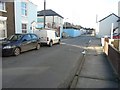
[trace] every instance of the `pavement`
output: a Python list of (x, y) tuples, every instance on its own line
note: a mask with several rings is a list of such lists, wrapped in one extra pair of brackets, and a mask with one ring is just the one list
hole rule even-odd
[(103, 52), (102, 50), (102, 46), (100, 46), (100, 40), (94, 37), (92, 37), (90, 42), (88, 46), (87, 45), (85, 52), (86, 50), (86, 54), (84, 58), (84, 63), (82, 65), (81, 70), (80, 70), (78, 75), (77, 75), (78, 77), (76, 85), (73, 85), (75, 86), (71, 88), (116, 88), (116, 90), (119, 86), (118, 85), (118, 81), (116, 77), (115, 73), (112, 68), (106, 56)]

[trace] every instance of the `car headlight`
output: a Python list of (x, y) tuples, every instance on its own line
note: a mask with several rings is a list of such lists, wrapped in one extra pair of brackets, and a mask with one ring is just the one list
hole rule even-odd
[(8, 49), (16, 47), (14, 46), (7, 46), (3, 47), (3, 49)]

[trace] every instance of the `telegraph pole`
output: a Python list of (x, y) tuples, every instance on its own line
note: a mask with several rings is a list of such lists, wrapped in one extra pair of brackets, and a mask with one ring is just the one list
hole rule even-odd
[(45, 13), (46, 9), (46, 0), (44, 0), (44, 29), (45, 27), (46, 23), (45, 25), (46, 21), (46, 17)]

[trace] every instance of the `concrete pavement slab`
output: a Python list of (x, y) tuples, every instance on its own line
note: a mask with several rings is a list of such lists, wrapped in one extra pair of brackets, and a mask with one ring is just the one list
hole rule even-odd
[(114, 71), (108, 61), (106, 56), (104, 54), (102, 50), (102, 47), (100, 45), (100, 40), (95, 38), (96, 37), (91, 37), (90, 40), (91, 38), (91, 43), (89, 43), (88, 47), (86, 49), (87, 53), (86, 51), (85, 59), (81, 72), (79, 74), (78, 78), (78, 82), (76, 86), (76, 88), (118, 88), (118, 82), (115, 74)]
[(93, 79), (80, 77), (79, 81), (78, 79), (78, 83), (76, 87), (77, 88), (118, 88), (118, 86), (116, 82), (103, 80)]
[(104, 55), (99, 55), (95, 56), (93, 55), (89, 55), (87, 56), (86, 56), (84, 65), (80, 74), (80, 76), (84, 76), (97, 78), (106, 79), (114, 80), (115, 78), (115, 76), (111, 67), (106, 59)]

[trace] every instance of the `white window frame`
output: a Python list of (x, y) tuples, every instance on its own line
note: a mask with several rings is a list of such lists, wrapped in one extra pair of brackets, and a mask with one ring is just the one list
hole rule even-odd
[[(3, 37), (0, 37), (0, 40), (2, 38), (6, 38), (7, 37), (6, 26), (6, 20), (0, 20), (1, 23), (2, 21), (3, 27), (0, 27), (0, 30), (3, 31), (4, 31), (4, 33)], [(1, 33), (0, 32), (0, 34), (1, 34)]]
[[(22, 23), (22, 33), (27, 33), (27, 28), (28, 24), (26, 23)], [(24, 25), (26, 26), (23, 26)]]
[(6, 7), (5, 2), (0, 1), (0, 11), (5, 12), (6, 12)]
[[(27, 6), (28, 8), (27, 3), (28, 2), (21, 2), (21, 12), (22, 16), (27, 16), (28, 15), (28, 11)], [(25, 3), (26, 5), (24, 8), (22, 5), (22, 3)], [(24, 14), (22, 13), (24, 10)]]

